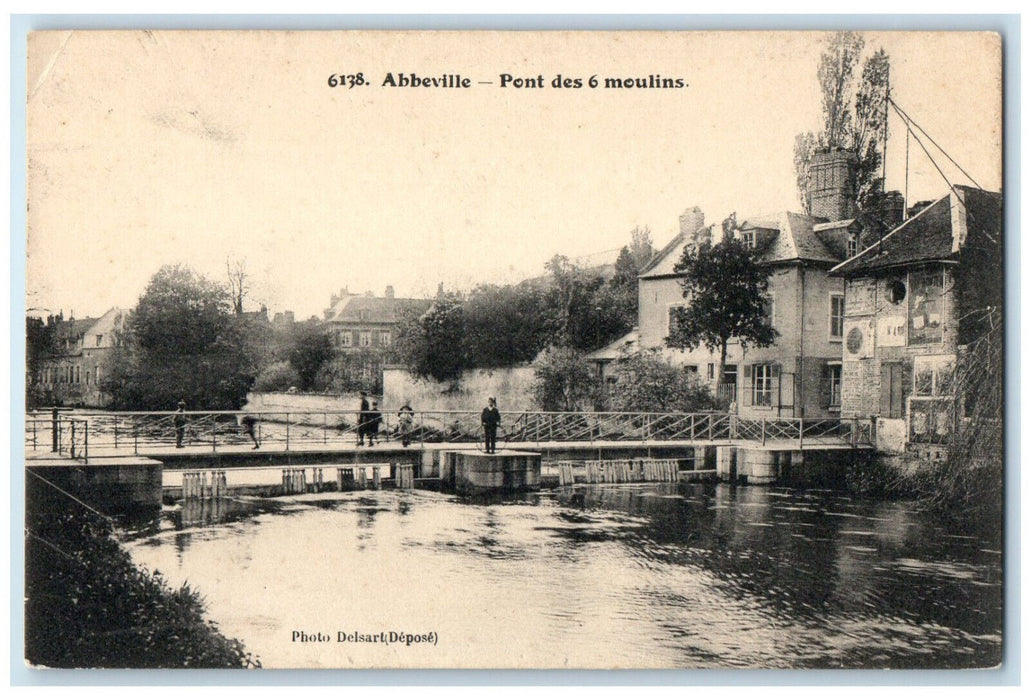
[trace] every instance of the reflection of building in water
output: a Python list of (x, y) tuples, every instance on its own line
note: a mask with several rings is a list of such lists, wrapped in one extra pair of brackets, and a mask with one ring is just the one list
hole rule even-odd
[(831, 274), (845, 279), (842, 417), (876, 417), (878, 449), (894, 452), (947, 442), (961, 416), (955, 413), (961, 397), (956, 396), (955, 371), (965, 346), (987, 331), (985, 308), (1002, 309), (1002, 195), (959, 185), (942, 198), (927, 205), (879, 241), (832, 269)]

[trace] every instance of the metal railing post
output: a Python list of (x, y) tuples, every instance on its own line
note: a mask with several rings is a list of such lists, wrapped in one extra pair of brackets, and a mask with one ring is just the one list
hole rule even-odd
[(75, 460), (75, 422), (73, 419), (71, 422), (71, 431), (70, 454), (71, 458)]
[(799, 417), (799, 448), (801, 449), (803, 445), (804, 429), (804, 419)]
[(88, 464), (89, 455), (88, 450), (89, 442), (88, 444), (89, 436), (89, 424), (87, 420), (85, 423), (84, 450), (84, 455), (83, 453), (84, 462)]
[(851, 445), (854, 449), (857, 445), (858, 427), (858, 420), (857, 416), (852, 418), (851, 435)]
[(114, 445), (117, 450), (118, 447), (118, 421), (117, 416), (114, 421)]
[(761, 444), (764, 445), (766, 444), (766, 419), (764, 416), (761, 420)]
[(217, 432), (216, 427), (216, 417), (213, 413), (211, 416), (211, 421), (212, 425), (211, 430), (212, 444), (213, 452), (217, 452), (217, 440), (216, 436)]
[(328, 436), (327, 432), (328, 426), (328, 414), (324, 412), (323, 429), (323, 441), (325, 445), (328, 441)]
[(52, 409), (52, 452), (59, 453), (59, 445), (60, 441), (59, 434), (60, 427), (58, 417), (58, 410), (56, 407)]
[(138, 427), (137, 416), (133, 415), (132, 418), (133, 433), (134, 447), (134, 454), (138, 454)]

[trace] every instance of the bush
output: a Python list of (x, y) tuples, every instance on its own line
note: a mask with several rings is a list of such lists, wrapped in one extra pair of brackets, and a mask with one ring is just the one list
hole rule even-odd
[(202, 596), (186, 585), (173, 591), (157, 573), (151, 574), (137, 567), (114, 538), (111, 523), (70, 500), (43, 490), (50, 487), (31, 477), (26, 481), (27, 499), (25, 638), (25, 657), (31, 664), (56, 668), (244, 668), (261, 666), (237, 640), (223, 636), (212, 621), (205, 620)]
[(296, 371), (289, 362), (281, 361), (271, 364), (262, 370), (256, 379), (253, 390), (257, 392), (270, 392), (285, 391), (300, 384), (300, 378)]
[(726, 408), (699, 379), (697, 373), (676, 367), (662, 358), (656, 351), (624, 355), (616, 363), (616, 382), (608, 394), (607, 402), (609, 410), (636, 412), (691, 412), (721, 410)]

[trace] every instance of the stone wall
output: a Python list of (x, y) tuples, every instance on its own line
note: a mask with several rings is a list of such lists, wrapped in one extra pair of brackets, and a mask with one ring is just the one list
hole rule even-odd
[(352, 394), (317, 394), (274, 392), (249, 392), (243, 410), (251, 412), (283, 412), (356, 411), (360, 405), (360, 395), (356, 393)]
[(486, 403), (486, 398), (496, 396), (501, 412), (521, 410), (536, 410), (533, 394), (534, 372), (529, 365), (511, 368), (467, 371), (454, 388), (449, 385), (413, 377), (407, 370), (400, 368), (383, 368), (383, 383), (384, 387), (382, 405), (388, 408), (399, 407), (407, 400), (416, 411), (459, 411), (480, 410)]

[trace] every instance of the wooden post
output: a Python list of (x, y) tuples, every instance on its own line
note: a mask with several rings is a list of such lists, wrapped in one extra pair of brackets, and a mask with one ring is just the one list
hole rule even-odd
[(374, 489), (379, 490), (381, 489), (381, 467), (377, 465), (373, 467), (373, 485)]

